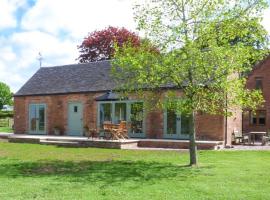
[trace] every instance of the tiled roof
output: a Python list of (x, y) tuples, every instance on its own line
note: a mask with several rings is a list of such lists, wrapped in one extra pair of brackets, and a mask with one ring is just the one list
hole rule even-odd
[(40, 95), (53, 94), (77, 93), (82, 92), (86, 92), (107, 91), (115, 89), (115, 85), (110, 75), (111, 66), (110, 61), (98, 61), (100, 62), (95, 62), (83, 64), (77, 64), (60, 66), (50, 67), (43, 67), (38, 70), (22, 87), (14, 96)]

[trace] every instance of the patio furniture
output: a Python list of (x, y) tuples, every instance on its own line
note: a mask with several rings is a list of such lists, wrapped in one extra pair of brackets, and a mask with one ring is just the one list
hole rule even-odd
[(267, 132), (253, 131), (254, 132), (250, 132), (248, 133), (249, 139), (249, 143), (250, 145), (252, 141), (253, 145), (255, 143), (255, 139), (256, 135), (257, 135), (261, 136), (262, 140), (262, 144), (263, 142), (263, 138), (267, 136)]
[(117, 131), (119, 126), (118, 124), (112, 124), (112, 123), (108, 121), (104, 121), (103, 126), (104, 133), (105, 139), (117, 140), (121, 139), (120, 138)]
[(92, 140), (94, 138), (99, 138), (100, 137), (98, 133), (98, 130), (96, 129), (89, 129), (88, 140), (91, 136)]
[(234, 130), (233, 132), (234, 140), (234, 141), (236, 144), (239, 143), (237, 144), (242, 143), (246, 144), (244, 143), (248, 142), (249, 144), (249, 136), (246, 134), (243, 135), (242, 132), (240, 132), (236, 130)]
[(124, 139), (128, 139), (128, 138), (127, 122), (125, 121), (121, 121), (120, 124), (119, 124), (117, 129), (115, 129), (116, 133), (118, 137)]
[(270, 139), (269, 134), (269, 132), (267, 132), (265, 136), (262, 136), (262, 145), (264, 145), (268, 144)]
[(239, 131), (234, 130), (233, 132), (234, 140), (234, 141), (237, 145), (237, 140), (239, 144), (240, 142), (241, 144), (243, 137), (242, 138), (242, 134), (239, 133)]
[(126, 121), (121, 121), (120, 124), (113, 124), (110, 122), (104, 122), (103, 125), (104, 134), (106, 139), (118, 140), (121, 139), (127, 139), (128, 137), (127, 125)]

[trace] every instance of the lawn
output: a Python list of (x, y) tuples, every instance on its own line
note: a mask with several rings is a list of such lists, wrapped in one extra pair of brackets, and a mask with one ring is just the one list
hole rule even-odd
[(270, 199), (270, 151), (203, 151), (199, 152), (200, 168), (191, 168), (187, 166), (189, 154), (171, 151), (117, 150), (86, 148), (67, 148), (29, 144), (17, 144), (0, 142), (0, 199), (106, 199), (110, 200), (133, 199), (167, 199), (171, 200), (192, 199), (235, 199)]
[(8, 127), (0, 127), (0, 132), (12, 133), (13, 132), (12, 128)]

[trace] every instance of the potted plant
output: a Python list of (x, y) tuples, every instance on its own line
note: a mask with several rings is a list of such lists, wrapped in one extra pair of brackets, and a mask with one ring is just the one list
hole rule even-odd
[(61, 131), (61, 130), (60, 126), (54, 126), (53, 131), (54, 131), (54, 135), (60, 135)]
[(90, 130), (88, 125), (85, 125), (84, 128), (84, 136), (89, 137), (89, 132)]

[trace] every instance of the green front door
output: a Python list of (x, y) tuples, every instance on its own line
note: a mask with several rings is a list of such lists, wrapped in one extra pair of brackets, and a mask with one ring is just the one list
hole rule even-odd
[(46, 105), (44, 104), (30, 104), (29, 107), (29, 133), (32, 134), (45, 134), (46, 132)]
[(173, 111), (169, 111), (169, 110), (164, 112), (164, 132), (163, 137), (169, 139), (187, 139), (189, 138), (189, 134), (191, 129), (190, 125), (191, 119), (189, 116), (182, 115), (178, 115)]
[(68, 104), (68, 135), (77, 136), (82, 136), (83, 134), (83, 119), (82, 104), (79, 102), (72, 102)]

